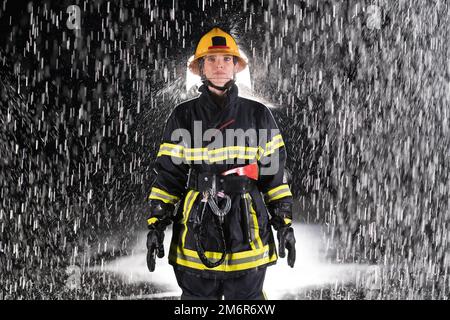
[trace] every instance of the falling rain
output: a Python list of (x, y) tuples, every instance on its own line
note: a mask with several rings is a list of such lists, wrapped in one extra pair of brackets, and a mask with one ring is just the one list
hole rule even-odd
[(290, 271), (280, 264), (267, 274), (267, 295), (274, 299), (449, 299), (450, 235), (450, 67), (448, 37), (450, 26), (449, 1), (325, 0), (202, 0), (88, 1), (30, 2), (22, 7), (9, 0), (1, 0), (0, 11), (0, 299), (166, 299), (177, 298), (176, 283), (165, 258), (160, 260), (159, 279), (146, 271), (144, 239), (148, 209), (147, 199), (154, 177), (153, 166), (165, 121), (175, 105), (197, 95), (195, 81), (187, 87), (187, 62), (203, 32), (216, 25), (233, 34), (249, 61), (249, 80), (239, 87), (246, 96), (269, 104), (287, 143), (289, 181), (295, 199), (294, 218), (298, 236), (298, 266)]

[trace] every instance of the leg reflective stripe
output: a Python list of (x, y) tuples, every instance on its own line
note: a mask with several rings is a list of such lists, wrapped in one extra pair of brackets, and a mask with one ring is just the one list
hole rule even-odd
[(184, 205), (183, 210), (183, 219), (182, 223), (183, 227), (183, 233), (181, 241), (181, 245), (183, 248), (185, 244), (185, 240), (188, 230), (187, 223), (192, 207), (193, 204), (199, 193), (198, 191), (190, 190), (186, 196)]
[(160, 200), (166, 203), (175, 204), (178, 200), (179, 202), (179, 197), (172, 195), (163, 190), (156, 187), (153, 187), (149, 196), (149, 199), (155, 199)]
[(262, 292), (264, 300), (269, 300), (267, 297), (267, 296), (264, 290), (262, 290)]

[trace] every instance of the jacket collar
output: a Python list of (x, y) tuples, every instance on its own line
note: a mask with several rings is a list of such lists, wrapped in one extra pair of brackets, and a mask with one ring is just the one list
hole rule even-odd
[[(212, 94), (206, 85), (201, 85), (198, 90), (201, 94), (200, 97), (200, 101), (209, 105), (211, 105), (218, 108), (211, 96)], [(226, 99), (225, 108), (226, 108), (231, 105), (232, 105), (236, 102), (238, 95), (238, 87), (234, 83), (233, 86), (227, 91), (226, 95)]]

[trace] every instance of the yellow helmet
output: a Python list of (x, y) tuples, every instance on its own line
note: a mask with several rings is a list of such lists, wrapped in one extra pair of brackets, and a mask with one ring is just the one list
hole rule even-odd
[(236, 73), (242, 71), (247, 65), (247, 63), (240, 54), (238, 47), (233, 37), (219, 28), (215, 27), (203, 36), (200, 40), (197, 46), (193, 60), (188, 63), (189, 68), (193, 74), (200, 75), (199, 59), (209, 54), (225, 54), (235, 56), (237, 59), (237, 69)]

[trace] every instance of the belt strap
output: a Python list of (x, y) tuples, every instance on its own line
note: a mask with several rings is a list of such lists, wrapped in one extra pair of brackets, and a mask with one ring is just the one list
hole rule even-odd
[(247, 193), (255, 188), (255, 182), (245, 176), (226, 176), (218, 175), (210, 173), (198, 173), (195, 171), (193, 169), (189, 175), (188, 184), (188, 188), (201, 192), (206, 191), (210, 189), (215, 189), (218, 193), (218, 191), (222, 191), (226, 194), (236, 194)]

